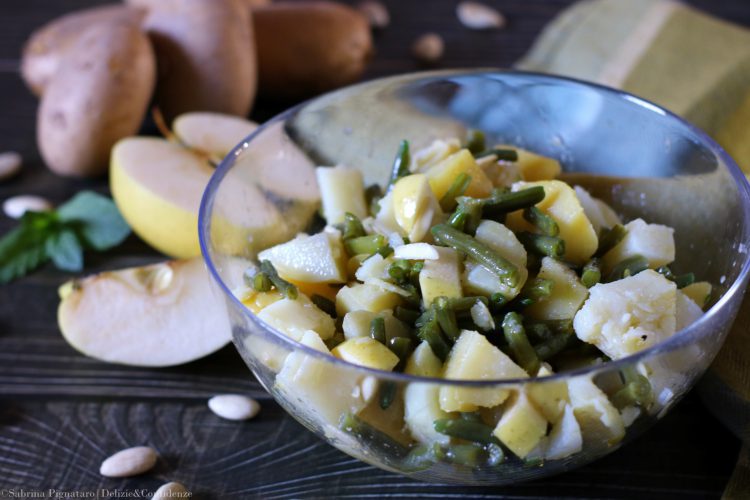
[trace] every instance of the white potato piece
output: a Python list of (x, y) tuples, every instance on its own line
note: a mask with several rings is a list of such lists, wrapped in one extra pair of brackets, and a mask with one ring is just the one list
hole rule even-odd
[(333, 318), (321, 310), (301, 293), (298, 298), (293, 300), (285, 298), (275, 302), (262, 309), (256, 316), (262, 320), (298, 342), (306, 331), (315, 331), (324, 341), (335, 334), (335, 326)]
[[(413, 382), (407, 385), (404, 392), (404, 420), (413, 437), (421, 443), (433, 443), (448, 444), (450, 440), (449, 436), (438, 432), (434, 428), (434, 420), (448, 418), (449, 414), (442, 410), (439, 403), (439, 395), (440, 385), (431, 383)], [(425, 377), (440, 377), (442, 369), (442, 363), (433, 353), (428, 343), (424, 341), (418, 346), (409, 358), (405, 370), (407, 374)]]
[(547, 430), (547, 421), (543, 416), (534, 406), (523, 391), (516, 394), (505, 406), (503, 414), (494, 430), (493, 434), (518, 457), (524, 458), (539, 445)]
[(674, 230), (670, 227), (658, 224), (649, 224), (641, 219), (635, 219), (624, 226), (627, 232), (624, 238), (602, 257), (602, 265), (604, 273), (609, 273), (616, 264), (625, 259), (637, 255), (641, 255), (647, 259), (650, 268), (654, 269), (671, 263), (675, 258)]
[(624, 423), (620, 414), (607, 397), (591, 380), (585, 377), (576, 377), (568, 380), (568, 390), (575, 417), (580, 427), (583, 439), (584, 445), (598, 448), (616, 444), (624, 437), (625, 432)]
[(551, 280), (553, 284), (550, 296), (542, 298), (524, 310), (524, 315), (537, 320), (564, 320), (573, 318), (588, 296), (588, 289), (583, 285), (575, 272), (560, 262), (549, 257), (544, 256), (538, 278)]
[(343, 224), (345, 213), (349, 212), (361, 219), (366, 217), (368, 213), (365, 198), (363, 179), (362, 173), (358, 170), (341, 166), (335, 167), (319, 167), (315, 169), (316, 176), (321, 198), (323, 214), (328, 225)]
[(269, 260), (282, 278), (307, 283), (345, 283), (347, 279), (346, 264), (346, 255), (340, 235), (332, 232), (321, 232), (311, 236), (300, 235), (294, 239), (267, 249), (258, 254), (259, 260)]
[(463, 296), (460, 275), (460, 260), (457, 252), (451, 248), (441, 247), (433, 247), (436, 251), (438, 255), (438, 260), (425, 260), (423, 268), (419, 275), (419, 281), (420, 287), (423, 297), (424, 305), (429, 306), (437, 297), (444, 296), (450, 298), (457, 298)]

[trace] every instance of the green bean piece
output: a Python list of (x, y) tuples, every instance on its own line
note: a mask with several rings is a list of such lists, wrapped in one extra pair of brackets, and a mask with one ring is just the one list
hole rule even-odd
[(417, 261), (412, 264), (409, 274), (409, 280), (415, 287), (419, 285), (419, 275), (424, 267), (424, 261)]
[(420, 339), (428, 342), (433, 352), (441, 361), (445, 361), (450, 351), (450, 348), (442, 336), (437, 320), (433, 312), (432, 313), (422, 326), (418, 327), (417, 334)]
[(468, 215), (460, 210), (456, 210), (450, 216), (446, 223), (451, 227), (459, 231), (463, 231), (465, 226)]
[(374, 339), (382, 344), (386, 344), (385, 323), (383, 317), (378, 316), (371, 320), (370, 325), (369, 331), (370, 337)]
[(550, 296), (551, 295), (554, 283), (552, 280), (536, 277), (535, 278), (528, 280), (524, 285), (519, 295), (520, 299), (524, 305), (530, 305)]
[(543, 235), (554, 237), (559, 235), (559, 227), (556, 221), (550, 216), (535, 206), (524, 208), (523, 213), (523, 218), (537, 228)]
[(343, 331), (337, 330), (334, 335), (324, 340), (324, 343), (329, 350), (333, 350), (337, 346), (342, 343), (346, 340)]
[(377, 429), (370, 424), (350, 413), (343, 414), (339, 422), (339, 429), (352, 435), (367, 448), (375, 448), (377, 453), (383, 453), (387, 452), (388, 456), (393, 456), (405, 459), (409, 456), (409, 450), (403, 445), (384, 432)]
[(678, 289), (683, 288), (695, 282), (695, 277), (694, 273), (690, 272), (685, 274), (679, 275), (675, 277), (674, 281)]
[(504, 307), (508, 304), (508, 300), (505, 296), (498, 292), (499, 293), (494, 293), (490, 296), (489, 301), (489, 307), (492, 312), (498, 312)]
[(495, 189), (490, 197), (483, 200), (484, 204), (485, 212), (491, 214), (499, 214), (506, 213), (525, 208), (535, 205), (543, 200), (545, 196), (545, 192), (543, 186), (534, 186), (532, 187), (513, 192), (501, 189)]
[(651, 386), (647, 378), (643, 375), (637, 372), (634, 367), (623, 368), (621, 374), (625, 385), (612, 396), (611, 401), (618, 409), (635, 405), (645, 408), (649, 406), (653, 401), (653, 394)]
[(505, 315), (502, 324), (503, 334), (516, 361), (521, 367), (531, 375), (536, 374), (540, 365), (540, 361), (534, 349), (531, 345), (525, 332), (522, 322), (522, 316), (515, 312), (511, 312)]
[(411, 269), (411, 264), (406, 260), (402, 259), (398, 259), (391, 264), (388, 268), (387, 273), (395, 282), (399, 284), (408, 282), (410, 277)]
[(497, 442), (492, 434), (493, 428), (481, 422), (473, 421), (462, 418), (456, 419), (447, 418), (435, 420), (433, 424), (436, 431), (443, 434), (481, 444), (487, 444)]
[(254, 275), (253, 281), (253, 289), (259, 292), (266, 292), (270, 291), (273, 285), (269, 278), (264, 272), (259, 272)]
[(481, 152), (474, 155), (476, 159), (477, 159), (493, 155), (497, 158), (498, 161), (509, 161), (514, 162), (518, 160), (518, 154), (516, 150), (503, 148), (493, 148)]
[(431, 229), (431, 233), (437, 242), (450, 247), (472, 258), (488, 269), (496, 274), (507, 286), (512, 287), (517, 285), (519, 277), (519, 273), (517, 267), (495, 252), (488, 246), (446, 224), (438, 224)]
[(386, 258), (392, 254), (393, 254), (394, 250), (390, 245), (385, 245), (381, 247), (376, 251), (376, 252), (384, 258)]
[(541, 256), (546, 256), (558, 259), (564, 255), (565, 251), (565, 242), (561, 238), (548, 236), (526, 232), (521, 232), (516, 234), (517, 238), (528, 251)]
[(481, 416), (479, 413), (475, 412), (460, 412), (460, 418), (468, 421), (473, 422), (483, 423)]
[(648, 260), (644, 257), (640, 255), (635, 255), (628, 258), (624, 259), (614, 266), (607, 279), (608, 282), (610, 282), (635, 275), (647, 269), (648, 269)]
[(395, 183), (401, 178), (409, 174), (410, 154), (409, 142), (406, 140), (402, 140), (400, 144), (395, 158), (392, 167), (391, 175), (389, 183), (389, 191)]
[(505, 454), (501, 446), (495, 443), (491, 443), (485, 446), (488, 456), (487, 464), (491, 467), (497, 466), (502, 463), (505, 459)]
[(466, 143), (466, 149), (474, 155), (478, 154), (485, 150), (486, 146), (486, 142), (485, 135), (482, 131), (475, 129), (471, 129), (467, 132)]
[(374, 216), (377, 215), (380, 209), (379, 202), (382, 197), (382, 189), (378, 184), (374, 184), (367, 187), (365, 191), (365, 196), (366, 204), (369, 209), (370, 214)]
[(623, 225), (618, 224), (610, 228), (605, 228), (600, 231), (598, 248), (594, 255), (596, 257), (601, 257), (618, 244), (627, 234), (627, 230)]
[(456, 312), (460, 312), (469, 311), (477, 302), (481, 302), (488, 306), (489, 304), (487, 297), (481, 296), (470, 296), (466, 297), (457, 297), (447, 298), (447, 307), (451, 309)]
[(379, 391), (379, 405), (381, 409), (385, 410), (389, 408), (393, 402), (396, 396), (398, 387), (397, 384), (391, 381), (382, 381)]
[(402, 465), (406, 470), (417, 471), (426, 469), (439, 462), (445, 458), (445, 454), (441, 446), (437, 443), (429, 445), (420, 444), (411, 449), (403, 461)]
[(530, 340), (541, 341), (545, 341), (554, 337), (556, 335), (549, 326), (544, 323), (538, 322), (534, 322), (532, 323), (528, 323), (524, 325), (527, 336)]
[(533, 347), (539, 360), (545, 361), (553, 357), (563, 351), (568, 345), (573, 336), (573, 332), (567, 333), (558, 333), (546, 339)]
[(347, 211), (344, 216), (343, 238), (345, 241), (354, 238), (361, 237), (366, 235), (363, 225), (359, 218), (355, 215)]
[(449, 212), (455, 209), (458, 203), (455, 198), (462, 196), (471, 183), (472, 177), (464, 173), (460, 173), (455, 179), (449, 188), (441, 198), (439, 204), (444, 212)]
[(419, 317), (420, 314), (419, 311), (402, 306), (396, 306), (394, 312), (394, 316), (398, 319), (408, 324), (413, 325)]
[(588, 263), (584, 265), (581, 275), (581, 283), (589, 289), (601, 281), (601, 273), (600, 260), (597, 258), (592, 258)]
[(275, 268), (271, 262), (267, 260), (262, 260), (260, 267), (260, 271), (266, 275), (273, 284), (275, 288), (287, 298), (294, 300), (298, 298), (298, 291), (297, 287), (283, 279), (279, 276)]
[(441, 329), (445, 335), (451, 342), (455, 342), (461, 334), (457, 324), (455, 313), (449, 306), (447, 297), (437, 297), (434, 302), (433, 307), (435, 307), (435, 316)]
[(328, 299), (328, 298), (318, 294), (313, 294), (311, 297), (311, 301), (321, 310), (330, 316), (336, 318), (337, 316), (335, 304), (332, 300)]
[(452, 463), (469, 467), (476, 467), (486, 460), (486, 453), (483, 447), (473, 444), (457, 444), (446, 447), (446, 458)]
[(377, 234), (370, 235), (362, 236), (343, 241), (348, 254), (351, 256), (363, 254), (373, 254), (377, 252), (382, 248), (387, 245), (387, 240), (383, 235)]
[(406, 361), (412, 350), (412, 342), (410, 338), (404, 337), (394, 337), (389, 339), (387, 343), (387, 347), (395, 354), (399, 357), (399, 359), (402, 363)]

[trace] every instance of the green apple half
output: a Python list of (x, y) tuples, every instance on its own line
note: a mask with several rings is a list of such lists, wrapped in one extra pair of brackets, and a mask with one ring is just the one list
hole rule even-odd
[(104, 361), (136, 366), (162, 367), (181, 364), (206, 356), (230, 342), (231, 331), (224, 305), (216, 294), (212, 293), (205, 265), (199, 257), (187, 260), (169, 261), (153, 265), (106, 272), (66, 283), (60, 289), (61, 302), (58, 308), (58, 323), (64, 337), (71, 346), (86, 355)]

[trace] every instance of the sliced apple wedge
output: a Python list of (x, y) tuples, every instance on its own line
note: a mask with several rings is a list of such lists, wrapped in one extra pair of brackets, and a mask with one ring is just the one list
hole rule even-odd
[(227, 155), (230, 151), (258, 127), (256, 123), (234, 116), (209, 112), (193, 112), (180, 115), (172, 123), (172, 131), (179, 140), (189, 148), (201, 151), (220, 159)]
[(208, 275), (201, 258), (194, 258), (102, 273), (67, 283), (60, 288), (61, 302), (58, 309), (58, 323), (64, 337), (70, 345), (85, 355), (108, 362), (137, 366), (163, 367), (185, 363), (204, 357), (230, 342), (231, 332), (224, 306), (210, 288)]

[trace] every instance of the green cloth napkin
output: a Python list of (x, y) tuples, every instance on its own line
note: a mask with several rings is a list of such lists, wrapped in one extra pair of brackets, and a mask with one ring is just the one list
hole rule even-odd
[(746, 172), (750, 172), (750, 30), (710, 16), (680, 3), (666, 0), (585, 0), (574, 4), (563, 12), (546, 27), (532, 48), (517, 65), (519, 69), (565, 75), (596, 82), (622, 89), (655, 102), (684, 117), (712, 135), (728, 152)]

